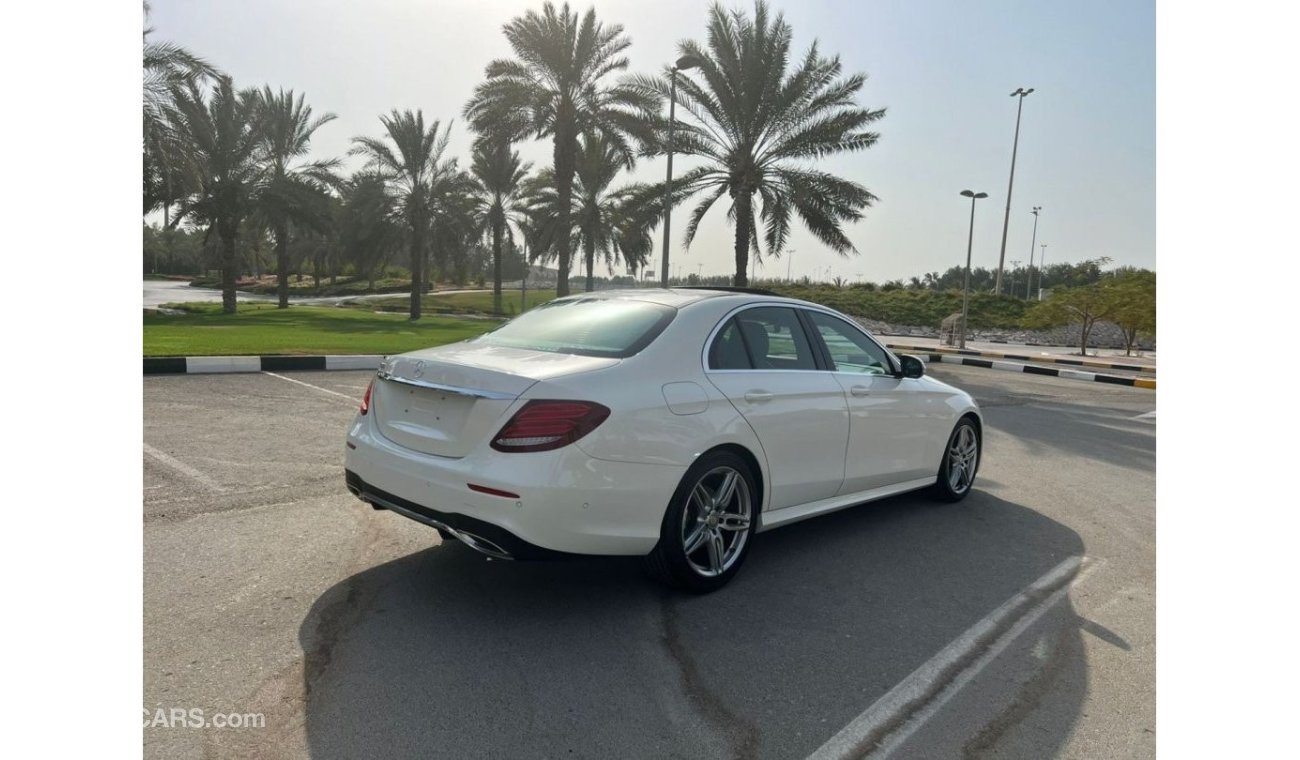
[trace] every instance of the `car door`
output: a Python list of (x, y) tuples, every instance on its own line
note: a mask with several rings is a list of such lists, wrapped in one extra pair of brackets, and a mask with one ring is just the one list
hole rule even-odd
[(707, 377), (729, 400), (755, 431), (768, 464), (769, 509), (778, 509), (833, 497), (839, 490), (844, 474), (844, 454), (850, 432), (845, 394), (834, 377), (820, 366), (819, 352), (793, 307), (759, 306), (736, 312), (716, 331), (706, 356)]
[(932, 417), (944, 411), (933, 407), (937, 400), (924, 391), (917, 379), (898, 377), (895, 359), (861, 329), (843, 319), (825, 312), (810, 309), (804, 311), (832, 369), (832, 375), (843, 388), (849, 410), (849, 441), (846, 451), (844, 480), (839, 493), (849, 494), (935, 475), (939, 462), (931, 462), (927, 447), (935, 423)]

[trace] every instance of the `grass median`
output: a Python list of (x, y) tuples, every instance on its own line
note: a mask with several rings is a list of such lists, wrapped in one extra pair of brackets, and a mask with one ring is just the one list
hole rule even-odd
[[(491, 290), (470, 292), (452, 293), (429, 293), (422, 298), (422, 309), (429, 314), (446, 313), (491, 315), (493, 310), (493, 299)], [(355, 301), (344, 305), (355, 308), (399, 312), (408, 312), (411, 297), (407, 294)], [(520, 312), (521, 295), (519, 289), (509, 289), (502, 292), (502, 316), (513, 317)], [(530, 288), (527, 292), (527, 304), (529, 309), (556, 298), (555, 288), (534, 290)]]
[(222, 314), (220, 304), (169, 305), (184, 309), (185, 313), (174, 315), (146, 314), (143, 323), (143, 347), (145, 356), (392, 354), (459, 341), (484, 333), (499, 324), (495, 321), (431, 316), (412, 322), (403, 315), (334, 307), (297, 305), (281, 310), (270, 304), (240, 303), (237, 314)]

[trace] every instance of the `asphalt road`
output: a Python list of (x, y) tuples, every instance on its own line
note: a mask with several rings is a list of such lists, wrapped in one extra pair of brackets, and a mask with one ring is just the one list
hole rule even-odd
[(1075, 583), (994, 643), (982, 640), (983, 659), (961, 671), (940, 671), (941, 694), (896, 734), (895, 757), (1151, 757), (1155, 751), (1155, 397), (1153, 391), (938, 365), (929, 371), (974, 393), (986, 413), (986, 453), (975, 492), (963, 503), (948, 506), (909, 494), (759, 535), (744, 570), (728, 588), (703, 598), (670, 594), (643, 577), (635, 560), (597, 559), (547, 563), (492, 562), (401, 516), (372, 510), (345, 492), (341, 469), (344, 432), (370, 374), (365, 372), (145, 377), (144, 381), (144, 708), (264, 714), (265, 728), (144, 728), (147, 757), (683, 757), (804, 758), (915, 677), (999, 607), (1072, 557), (1085, 558)]

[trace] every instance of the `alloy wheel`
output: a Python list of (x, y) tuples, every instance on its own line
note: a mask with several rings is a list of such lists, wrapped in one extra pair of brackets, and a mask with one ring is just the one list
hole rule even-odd
[(971, 486), (976, 469), (978, 450), (978, 441), (973, 428), (967, 424), (960, 426), (948, 449), (948, 484), (954, 493), (963, 493)]
[(703, 577), (715, 577), (727, 571), (740, 556), (748, 538), (752, 512), (752, 497), (747, 480), (741, 473), (729, 466), (720, 466), (705, 473), (692, 487), (682, 522), (680, 538), (683, 551), (692, 570)]

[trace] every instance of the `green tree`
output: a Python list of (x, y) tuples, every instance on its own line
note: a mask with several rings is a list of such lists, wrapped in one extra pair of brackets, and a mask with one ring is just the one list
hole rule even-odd
[(149, 40), (152, 29), (146, 28), (143, 35), (143, 156), (144, 160), (143, 213), (148, 213), (162, 207), (164, 214), (164, 226), (170, 226), (170, 206), (183, 196), (198, 189), (200, 168), (194, 162), (183, 129), (183, 117), (178, 110), (177, 100), (187, 91), (219, 76), (219, 72), (206, 61), (183, 47), (171, 43)]
[(1119, 272), (1106, 280), (1104, 286), (1115, 305), (1110, 318), (1121, 328), (1125, 340), (1126, 356), (1130, 355), (1139, 334), (1154, 336), (1156, 331), (1156, 272), (1145, 270), (1129, 270)]
[(254, 94), (257, 111), (257, 132), (260, 136), (261, 158), (265, 163), (263, 182), (257, 193), (257, 209), (276, 241), (276, 291), (279, 298), (279, 308), (289, 308), (289, 223), (323, 234), (329, 228), (331, 208), (327, 189), (339, 183), (333, 172), (338, 165), (337, 157), (324, 161), (303, 161), (311, 149), (312, 135), (323, 125), (337, 118), (331, 112), (312, 119), (312, 108), (291, 90), (274, 92), (267, 86)]
[(1110, 318), (1116, 311), (1117, 303), (1113, 292), (1099, 282), (1075, 287), (1056, 287), (1047, 299), (1033, 305), (1025, 315), (1024, 325), (1031, 328), (1050, 327), (1078, 323), (1080, 327), (1080, 355), (1086, 355), (1090, 336), (1097, 321)]
[(474, 193), (474, 179), (470, 173), (457, 170), (450, 173), (434, 185), (430, 198), (430, 226), (429, 235), (433, 265), (427, 269), (426, 286), (432, 286), (432, 273), (435, 269), (451, 279), (459, 286), (466, 283), (469, 249), (479, 236), (481, 228), (476, 218), (477, 199)]
[[(610, 273), (620, 261), (629, 266), (639, 265), (647, 258), (652, 246), (650, 233), (659, 219), (661, 197), (652, 186), (634, 184), (615, 189), (610, 185), (629, 164), (621, 150), (602, 135), (583, 138), (575, 164), (575, 185), (570, 216), (573, 225), (569, 237), (572, 252), (581, 252), (585, 263), (586, 291), (594, 290), (594, 267), (598, 256)], [(546, 261), (557, 257), (564, 237), (561, 233), (558, 195), (554, 192), (551, 175), (548, 169), (542, 173), (530, 199), (529, 211), (538, 222), (538, 234), (535, 244), (535, 257)]]
[(215, 232), (221, 245), (220, 261), (223, 313), (236, 312), (236, 280), (242, 264), (238, 245), (240, 228), (254, 207), (256, 190), (261, 174), (255, 100), (250, 92), (236, 92), (230, 77), (220, 77), (205, 99), (194, 82), (178, 92), (176, 102), (177, 121), (196, 169), (198, 184), (192, 193), (179, 200), (178, 219), (189, 218)]
[(486, 80), (478, 86), (464, 111), (478, 133), (499, 130), (510, 137), (552, 138), (553, 174), (557, 198), (559, 240), (555, 248), (559, 261), (557, 292), (561, 296), (569, 294), (570, 244), (573, 183), (579, 136), (603, 133), (629, 156), (634, 152), (628, 136), (643, 134), (645, 123), (640, 114), (653, 107), (653, 100), (635, 88), (622, 84), (605, 84), (610, 74), (626, 69), (628, 63), (623, 54), (630, 44), (620, 25), (599, 23), (593, 8), (580, 17), (565, 4), (559, 9), (548, 0), (539, 12), (531, 10), (507, 23), (503, 30), (516, 58), (492, 60), (486, 67)]
[(255, 93), (261, 156), (266, 168), (258, 194), (258, 210), (275, 239), (278, 308), (288, 308), (289, 240), (290, 223), (318, 233), (325, 233), (330, 224), (331, 207), (327, 189), (339, 183), (334, 173), (339, 160), (305, 161), (313, 135), (318, 128), (336, 118), (332, 112), (313, 118), (311, 107), (305, 104), (303, 95), (283, 90), (274, 92), (267, 86)]
[(422, 110), (398, 112), (395, 108), (389, 115), (380, 117), (388, 140), (363, 136), (355, 137), (351, 153), (365, 157), (365, 167), (383, 178), (407, 227), (412, 281), (410, 300), (410, 319), (417, 320), (421, 315), (421, 300), (425, 257), (431, 222), (431, 201), (459, 174), (455, 158), (444, 158), (450, 133), (450, 124), (439, 136), (440, 122), (434, 120), (426, 130)]
[[(735, 286), (747, 286), (750, 252), (760, 261), (758, 218), (765, 226), (763, 238), (770, 255), (779, 256), (786, 244), (793, 214), (825, 245), (844, 256), (857, 251), (843, 231), (843, 223), (857, 222), (876, 197), (860, 184), (808, 166), (815, 160), (872, 147), (880, 136), (865, 128), (883, 117), (885, 110), (864, 110), (854, 101), (865, 81), (865, 74), (843, 75), (839, 56), (823, 57), (815, 41), (800, 60), (790, 67), (792, 30), (779, 13), (773, 18), (766, 3), (758, 0), (753, 16), (714, 4), (709, 13), (706, 44), (686, 40), (679, 44), (679, 54), (696, 59), (699, 67), (678, 73), (676, 96), (679, 119), (674, 138), (674, 151), (701, 159), (705, 164), (674, 181), (673, 193), (683, 196), (706, 193), (693, 210), (684, 234), (689, 246), (705, 213), (725, 194), (732, 199), (728, 217), (734, 224)], [(633, 80), (642, 91), (665, 101), (672, 94), (668, 73), (660, 77), (638, 77)], [(652, 142), (650, 152), (662, 154), (668, 145), (665, 137)], [(657, 135), (667, 135), (667, 119), (654, 116)], [(755, 214), (754, 197), (761, 199), (761, 213)]]
[(387, 183), (383, 176), (372, 172), (358, 172), (343, 186), (341, 220), (338, 230), (340, 245), (344, 259), (352, 264), (359, 275), (367, 280), (369, 289), (374, 290), (377, 272), (381, 272), (404, 241), (402, 224), (394, 201), (388, 192)]
[(521, 185), (532, 165), (524, 163), (507, 139), (484, 134), (474, 143), (471, 171), (476, 182), (475, 189), (478, 199), (474, 214), (481, 223), (489, 229), (491, 237), (493, 292), (493, 314), (501, 314), (503, 266), (503, 237), (507, 231), (508, 219), (520, 199)]

